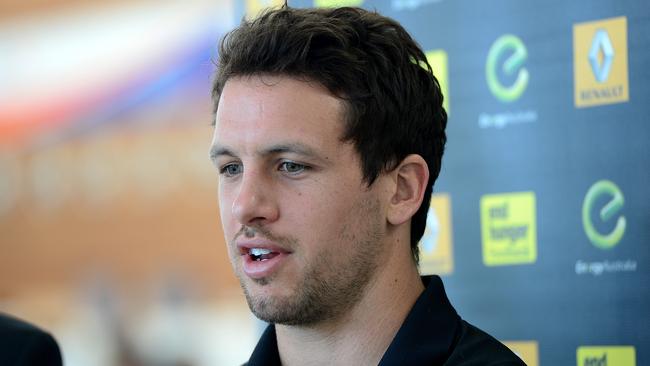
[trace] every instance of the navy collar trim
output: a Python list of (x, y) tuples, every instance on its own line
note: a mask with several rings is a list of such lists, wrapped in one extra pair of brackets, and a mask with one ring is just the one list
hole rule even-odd
[(270, 324), (264, 331), (247, 364), (249, 366), (281, 366), (281, 363), (277, 343), (275, 328), (274, 324)]
[(379, 366), (400, 365), (441, 365), (449, 358), (459, 337), (461, 329), (461, 320), (447, 298), (442, 281), (438, 276), (421, 277), (423, 282), (426, 287), (425, 291), (420, 295), (380, 362)]

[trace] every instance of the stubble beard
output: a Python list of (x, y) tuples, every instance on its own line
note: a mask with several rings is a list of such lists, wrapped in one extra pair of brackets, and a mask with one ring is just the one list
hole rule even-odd
[[(349, 256), (337, 261), (335, 250), (324, 250), (315, 262), (308, 263), (309, 266), (295, 285), (295, 292), (287, 297), (267, 297), (254, 295), (249, 289), (241, 272), (238, 276), (250, 309), (257, 318), (270, 323), (307, 326), (338, 318), (350, 310), (361, 299), (378, 268), (382, 252), (380, 241), (382, 230), (379, 215), (379, 202), (375, 200), (361, 203), (358, 214), (363, 220), (369, 220), (370, 224), (361, 232), (355, 227), (357, 223), (347, 222), (341, 230), (340, 240), (353, 246)], [(271, 277), (254, 280), (259, 287), (271, 284), (275, 279)], [(274, 238), (278, 241), (298, 245), (296, 240), (289, 238)]]

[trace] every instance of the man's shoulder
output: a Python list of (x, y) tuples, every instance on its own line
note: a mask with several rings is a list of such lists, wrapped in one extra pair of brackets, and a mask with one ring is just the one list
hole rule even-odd
[(443, 366), (525, 366), (525, 363), (518, 357), (507, 347), (496, 339), (480, 329), (462, 320), (460, 336), (450, 356)]
[(0, 365), (31, 365), (38, 366), (61, 365), (61, 355), (57, 344), (53, 337), (48, 333), (28, 323), (10, 316), (0, 314)]

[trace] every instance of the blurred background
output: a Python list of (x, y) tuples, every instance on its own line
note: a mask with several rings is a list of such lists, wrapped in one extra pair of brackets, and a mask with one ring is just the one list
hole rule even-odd
[[(0, 0), (0, 309), (51, 330), (60, 343), (66, 365), (235, 365), (246, 361), (263, 326), (250, 315), (226, 255), (216, 197), (217, 177), (207, 156), (212, 131), (210, 85), (219, 38), (240, 20), (279, 0), (101, 0)], [(554, 1), (386, 0), (294, 0), (292, 6), (355, 5), (377, 10), (400, 21), (422, 45), (441, 83), (449, 113), (448, 144), (440, 179), (436, 186), (421, 254), (421, 272), (442, 274), (452, 301), (464, 318), (496, 336), (521, 355), (528, 365), (593, 365), (605, 355), (618, 366), (650, 364), (650, 249), (650, 127), (648, 123), (650, 92), (650, 8), (641, 0)]]
[(211, 135), (210, 82), (218, 39), (233, 23), (232, 3), (225, 1), (124, 1), (33, 0), (0, 2), (0, 310), (28, 319), (52, 331), (61, 344), (66, 365), (221, 365), (242, 363), (254, 345), (257, 332), (230, 268), (220, 227), (216, 196), (216, 175), (207, 157)]

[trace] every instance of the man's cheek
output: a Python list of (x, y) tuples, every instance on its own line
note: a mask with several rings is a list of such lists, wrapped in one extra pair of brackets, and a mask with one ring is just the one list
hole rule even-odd
[(230, 224), (229, 222), (232, 221), (231, 209), (232, 207), (232, 202), (228, 201), (224, 196), (220, 194), (218, 200), (220, 220), (222, 224), (224, 231), (224, 235), (227, 231), (227, 229)]

